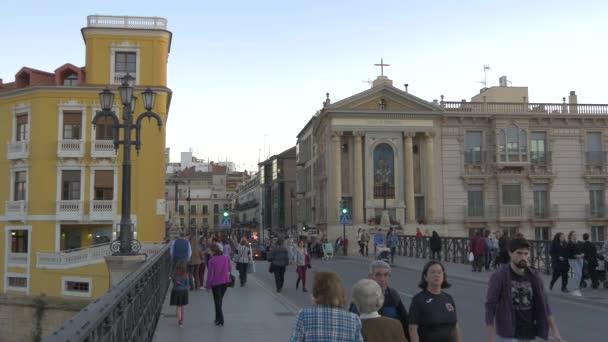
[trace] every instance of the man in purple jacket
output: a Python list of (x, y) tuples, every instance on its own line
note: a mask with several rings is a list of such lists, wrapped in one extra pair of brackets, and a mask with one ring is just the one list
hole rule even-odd
[(491, 276), (487, 293), (486, 307), (486, 324), (488, 328), (489, 337), (488, 341), (493, 342), (497, 341), (514, 342), (532, 341), (537, 337), (547, 340), (550, 328), (555, 341), (563, 341), (549, 307), (543, 283), (537, 272), (528, 267), (530, 245), (528, 241), (523, 238), (517, 238), (510, 241), (509, 247), (510, 263), (501, 267)]

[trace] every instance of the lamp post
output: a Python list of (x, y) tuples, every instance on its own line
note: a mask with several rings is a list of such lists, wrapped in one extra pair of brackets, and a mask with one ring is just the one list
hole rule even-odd
[(194, 228), (191, 222), (191, 197), (190, 186), (188, 186), (188, 194), (186, 199), (187, 205), (187, 210), (188, 216), (187, 214), (189, 231), (190, 236), (194, 236), (194, 234), (195, 226)]
[[(119, 239), (112, 242), (110, 246), (113, 255), (133, 255), (138, 253), (142, 245), (134, 238), (131, 214), (131, 147), (134, 143), (138, 155), (141, 148), (141, 123), (144, 118), (155, 119), (160, 131), (162, 127), (162, 120), (159, 114), (152, 111), (155, 103), (156, 93), (149, 88), (145, 89), (141, 94), (146, 111), (138, 115), (134, 124), (134, 115), (137, 99), (134, 95), (134, 79), (128, 72), (121, 80), (121, 85), (118, 89), (123, 107), (123, 124), (120, 123), (118, 115), (113, 111), (114, 93), (107, 87), (99, 94), (101, 110), (96, 113), (92, 122), (94, 126), (100, 117), (109, 117), (113, 119), (113, 141), (115, 150), (118, 150), (120, 144), (124, 146), (122, 166), (122, 193), (121, 214)], [(122, 127), (123, 131), (123, 140), (119, 136), (119, 131)], [(135, 140), (132, 142), (131, 135), (135, 129)]]
[[(177, 220), (178, 215), (178, 211), (179, 189), (179, 184), (183, 184), (183, 182), (179, 179), (180, 177), (180, 171), (175, 169), (173, 179), (169, 182), (174, 184), (175, 186), (174, 208), (174, 220)], [(165, 239), (169, 238), (168, 237), (168, 231), (166, 231), (166, 234)]]

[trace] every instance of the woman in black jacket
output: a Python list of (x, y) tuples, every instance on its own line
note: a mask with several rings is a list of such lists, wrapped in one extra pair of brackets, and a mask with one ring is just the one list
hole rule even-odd
[(441, 258), (440, 252), (441, 250), (441, 240), (437, 232), (433, 230), (430, 240), (430, 248), (432, 252), (432, 259), (436, 260), (440, 260)]
[(276, 243), (275, 247), (271, 250), (267, 258), (270, 263), (269, 271), (274, 274), (277, 292), (281, 292), (284, 284), (284, 276), (286, 268), (289, 263), (289, 253), (287, 249), (283, 246), (283, 239), (279, 238)]
[(568, 263), (568, 252), (565, 235), (560, 232), (555, 234), (550, 248), (550, 252), (552, 265), (552, 278), (550, 284), (550, 289), (552, 289), (556, 281), (561, 277), (562, 279), (562, 292), (567, 292), (569, 264)]

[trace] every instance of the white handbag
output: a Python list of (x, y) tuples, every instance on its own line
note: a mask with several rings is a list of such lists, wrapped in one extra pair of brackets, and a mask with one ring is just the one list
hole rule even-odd
[(473, 262), (474, 260), (474, 256), (473, 252), (469, 252), (468, 256), (468, 260), (469, 262)]

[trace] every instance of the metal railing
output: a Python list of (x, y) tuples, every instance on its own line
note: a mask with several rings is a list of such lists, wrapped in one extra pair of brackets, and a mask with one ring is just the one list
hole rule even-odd
[(586, 205), (585, 205), (587, 217), (590, 218), (605, 218), (606, 216), (607, 211), (605, 206), (601, 205), (602, 206), (592, 206), (588, 204)]
[(170, 258), (168, 245), (164, 245), (159, 253), (151, 257), (134, 272), (129, 275), (98, 299), (91, 303), (52, 334), (44, 339), (45, 342), (85, 341), (89, 342), (106, 341), (152, 341), (161, 311), (169, 285), (170, 267)]
[(530, 217), (534, 219), (550, 219), (550, 218), (554, 219), (558, 217), (558, 205), (553, 204), (555, 205), (539, 206), (530, 206), (529, 209)]
[[(468, 254), (471, 249), (471, 239), (459, 237), (441, 237), (441, 260), (445, 262), (464, 264), (471, 264), (468, 260)], [(427, 236), (420, 238), (414, 235), (399, 235), (399, 245), (397, 249), (398, 255), (413, 258), (430, 258), (432, 254), (430, 248), (430, 237)], [(530, 266), (546, 274), (550, 274), (552, 270), (550, 252), (551, 241), (545, 240), (528, 240), (531, 246), (530, 253)], [(593, 242), (598, 250), (602, 249), (603, 242)]]
[(167, 30), (167, 19), (159, 17), (148, 17), (126, 16), (115, 16), (93, 15), (87, 16), (87, 26), (90, 27), (123, 28), (148, 29), (160, 29)]
[(465, 220), (479, 220), (496, 219), (496, 206), (484, 206), (478, 205), (480, 206), (475, 205), (475, 206), (463, 206)]
[(608, 104), (576, 104), (554, 103), (523, 103), (479, 102), (457, 102), (441, 101), (441, 107), (447, 112), (451, 112), (458, 113), (462, 112), (467, 113), (505, 113), (512, 114), (535, 113), (570, 114), (603, 115), (608, 114)]

